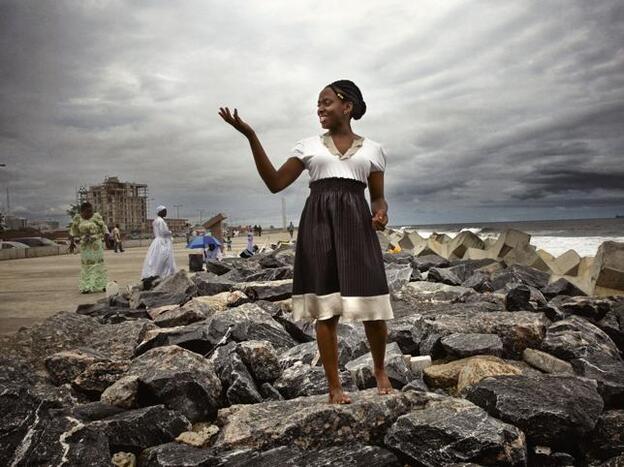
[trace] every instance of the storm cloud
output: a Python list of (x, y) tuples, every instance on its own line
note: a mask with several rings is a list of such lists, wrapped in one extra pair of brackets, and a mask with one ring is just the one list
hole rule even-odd
[(230, 221), (281, 225), (281, 200), (285, 197), (288, 220), (296, 221), (307, 195), (307, 173), (281, 194), (272, 195), (261, 182), (245, 140), (217, 117), (218, 106), (236, 107), (257, 132), (275, 166), (283, 163), (297, 140), (321, 132), (315, 113), (316, 97), (323, 86), (336, 79), (351, 78), (362, 88), (369, 109), (365, 117), (354, 124), (354, 131), (384, 144), (387, 150), (386, 194), (392, 224), (614, 216), (624, 212), (624, 8), (621, 1), (560, 0), (503, 2), (493, 1), (346, 2), (232, 1), (0, 1), (0, 163), (0, 188), (10, 190), (13, 213), (35, 219), (62, 218), (78, 186), (101, 183), (106, 175), (150, 185), (151, 204), (181, 205), (180, 214), (194, 219), (201, 213), (225, 212)]

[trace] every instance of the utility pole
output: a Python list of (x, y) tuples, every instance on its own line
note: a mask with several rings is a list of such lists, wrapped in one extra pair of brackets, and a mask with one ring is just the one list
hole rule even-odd
[(173, 206), (176, 210), (176, 218), (179, 219), (180, 219), (179, 210), (179, 208), (183, 206), (182, 204), (176, 204), (178, 205), (173, 205)]

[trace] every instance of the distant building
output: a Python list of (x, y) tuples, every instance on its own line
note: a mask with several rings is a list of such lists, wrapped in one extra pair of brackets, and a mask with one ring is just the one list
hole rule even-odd
[(121, 230), (126, 232), (135, 231), (144, 231), (147, 219), (148, 185), (129, 182), (120, 182), (118, 177), (106, 177), (102, 185), (95, 185), (83, 190), (79, 191), (79, 202), (89, 201), (93, 206), (95, 211), (100, 213), (108, 226), (120, 225)]
[(60, 224), (58, 221), (46, 220), (37, 220), (33, 221), (29, 221), (27, 225), (43, 232), (53, 231), (59, 229)]
[(27, 219), (10, 215), (5, 216), (5, 225), (8, 230), (18, 230), (23, 229), (27, 227)]
[[(174, 234), (185, 234), (190, 226), (188, 219), (182, 219), (170, 218), (166, 217), (165, 220), (170, 231)], [(151, 232), (153, 219), (147, 219), (146, 230)]]

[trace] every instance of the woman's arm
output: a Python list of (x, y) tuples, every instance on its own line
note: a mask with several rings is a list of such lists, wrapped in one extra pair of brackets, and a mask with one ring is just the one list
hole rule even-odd
[(298, 159), (293, 157), (288, 159), (277, 171), (266, 154), (254, 130), (245, 122), (240, 118), (235, 108), (233, 116), (227, 107), (220, 109), (219, 114), (227, 123), (231, 125), (248, 139), (257, 169), (260, 176), (266, 185), (272, 193), (276, 193), (286, 188), (297, 179), (304, 169), (303, 163)]
[(375, 172), (371, 172), (368, 179), (368, 184), (371, 202), (371, 209), (373, 214), (372, 221), (372, 225), (375, 230), (384, 230), (388, 220), (387, 214), (388, 206), (384, 196), (384, 172), (379, 171)]

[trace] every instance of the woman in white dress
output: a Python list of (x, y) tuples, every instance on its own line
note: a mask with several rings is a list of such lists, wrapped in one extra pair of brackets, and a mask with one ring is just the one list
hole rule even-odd
[(167, 216), (167, 211), (166, 207), (161, 205), (157, 209), (157, 215), (152, 224), (153, 228), (154, 238), (148, 250), (143, 266), (142, 279), (147, 279), (157, 276), (163, 278), (176, 273), (176, 267), (173, 249), (172, 234), (163, 218)]

